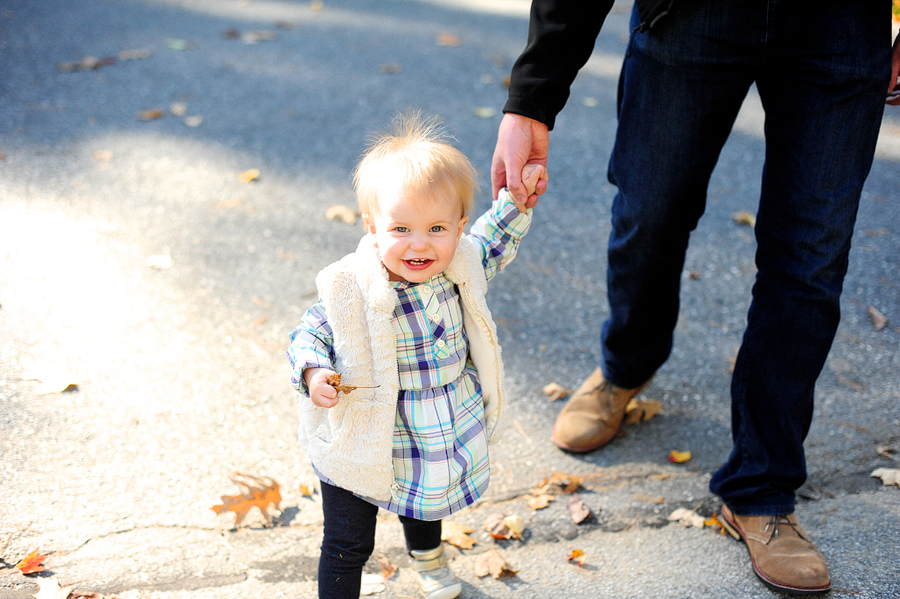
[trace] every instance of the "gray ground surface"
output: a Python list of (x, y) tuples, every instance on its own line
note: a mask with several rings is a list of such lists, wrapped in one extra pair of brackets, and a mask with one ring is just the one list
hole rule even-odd
[[(1, 0), (0, 5), (0, 543), (14, 533), (0, 555), (8, 567), (39, 546), (50, 571), (0, 576), (0, 599), (26, 599), (38, 590), (35, 578), (52, 576), (80, 591), (164, 599), (314, 597), (321, 510), (299, 487), (315, 478), (296, 441), (297, 415), (284, 352), (289, 332), (314, 298), (314, 273), (354, 248), (362, 229), (326, 219), (328, 206), (354, 203), (348, 176), (368, 134), (409, 105), (442, 115), (489, 185), (488, 171), (505, 92), (501, 82), (524, 43), (528, 22), (522, 0), (328, 1), (318, 10), (308, 2), (217, 0)], [(494, 542), (481, 531), (475, 549), (455, 553), (454, 567), (464, 582), (463, 597), (771, 597), (750, 571), (745, 548), (725, 535), (669, 524), (664, 517), (680, 506), (708, 515), (717, 507), (706, 482), (729, 452), (729, 364), (740, 341), (754, 275), (752, 230), (733, 223), (733, 212), (755, 209), (764, 152), (760, 103), (751, 95), (713, 177), (707, 210), (689, 249), (675, 352), (644, 395), (663, 402), (664, 412), (599, 452), (579, 458), (554, 450), (547, 435), (561, 403), (549, 403), (540, 388), (551, 380), (575, 385), (598, 363), (598, 327), (605, 315), (604, 249), (613, 190), (603, 175), (615, 128), (615, 82), (628, 33), (625, 3), (612, 13), (552, 135), (551, 182), (517, 262), (495, 281), (489, 299), (501, 329), (514, 418), (494, 456), (494, 479), (485, 500), (452, 518), (476, 528), (492, 513), (522, 514), (527, 526), (523, 540)], [(810, 473), (797, 513), (828, 559), (837, 595), (899, 597), (900, 491), (868, 476), (875, 467), (900, 467), (900, 274), (900, 111), (889, 109), (859, 216), (838, 337), (817, 388), (818, 411), (807, 444)], [(237, 470), (279, 480), (284, 499), (278, 527), (265, 528), (255, 512), (235, 531), (232, 516), (209, 509), (237, 489), (228, 479)], [(586, 476), (582, 496), (597, 518), (576, 527), (561, 499), (534, 513), (520, 496), (554, 471)], [(416, 596), (397, 519), (383, 515), (376, 549), (401, 566), (380, 597)], [(494, 544), (519, 574), (502, 580), (474, 576), (473, 562)], [(58, 73), (58, 63), (147, 49), (153, 55), (84, 71)], [(33, 372), (78, 384), (75, 391), (43, 395)], [(254, 44), (222, 36), (228, 29), (275, 31), (277, 39)], [(203, 122), (192, 128), (168, 109), (178, 101)], [(678, 467), (665, 460), (671, 449), (692, 450), (693, 460)], [(877, 332), (866, 313), (872, 305), (892, 321)], [(580, 570), (565, 562), (573, 548), (585, 551), (588, 565)], [(164, 108), (165, 118), (138, 122), (138, 111)], [(257, 182), (241, 184), (236, 175), (254, 167), (262, 172)], [(171, 268), (148, 268), (148, 256), (169, 255)], [(456, 46), (435, 42), (444, 32), (459, 38)], [(494, 108), (495, 117), (476, 116), (478, 107)], [(482, 191), (477, 209), (488, 207), (488, 192)]]

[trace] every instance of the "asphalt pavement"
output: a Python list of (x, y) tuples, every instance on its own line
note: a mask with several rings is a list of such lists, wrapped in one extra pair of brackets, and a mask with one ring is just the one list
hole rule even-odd
[[(522, 0), (324, 0), (0, 0), (0, 560), (0, 599), (26, 599), (37, 593), (39, 580), (119, 599), (313, 598), (322, 519), (318, 496), (303, 493), (316, 479), (297, 441), (298, 416), (285, 353), (289, 333), (315, 298), (314, 276), (321, 268), (354, 249), (363, 227), (328, 218), (329, 207), (355, 205), (349, 177), (369, 135), (409, 106), (440, 116), (482, 175), (476, 210), (489, 206), (489, 166), (506, 92), (504, 81), (527, 36), (527, 3)], [(764, 150), (761, 104), (751, 92), (712, 178), (707, 209), (688, 251), (674, 352), (642, 397), (662, 402), (662, 411), (598, 452), (579, 457), (559, 452), (549, 441), (549, 429), (564, 400), (550, 402), (541, 389), (550, 381), (574, 387), (597, 366), (599, 325), (605, 317), (605, 245), (614, 190), (604, 177), (615, 129), (615, 84), (628, 36), (628, 2), (612, 12), (551, 136), (550, 188), (535, 210), (534, 225), (516, 261), (494, 281), (488, 300), (499, 325), (512, 408), (510, 423), (493, 455), (493, 478), (486, 497), (450, 519), (473, 528), (474, 548), (450, 550), (466, 599), (636, 597), (686, 598), (775, 597), (753, 577), (745, 547), (713, 527), (684, 527), (667, 519), (679, 507), (710, 517), (719, 505), (706, 484), (730, 450), (729, 375), (744, 325), (755, 273), (753, 233), (733, 215), (756, 209)], [(836, 596), (900, 597), (900, 489), (869, 476), (875, 468), (900, 468), (900, 169), (900, 108), (889, 108), (856, 225), (838, 335), (817, 387), (817, 413), (806, 445), (810, 479), (800, 492), (797, 515), (829, 561)], [(255, 508), (236, 529), (234, 514), (210, 509), (240, 489), (230, 480), (237, 471), (278, 481), (283, 501), (271, 527)], [(375, 597), (417, 597), (397, 517), (382, 513), (375, 550), (400, 568)], [(578, 494), (594, 515), (575, 525), (563, 494), (538, 511), (524, 497), (554, 472), (583, 478)], [(482, 526), (497, 513), (524, 518), (522, 539), (494, 540)], [(517, 574), (498, 579), (475, 576), (475, 563), (495, 549)], [(48, 570), (26, 576), (11, 567), (37, 548)], [(686, 464), (668, 462), (671, 450), (692, 452)], [(585, 555), (581, 567), (567, 559), (577, 549)], [(879, 330), (870, 308), (890, 321)]]

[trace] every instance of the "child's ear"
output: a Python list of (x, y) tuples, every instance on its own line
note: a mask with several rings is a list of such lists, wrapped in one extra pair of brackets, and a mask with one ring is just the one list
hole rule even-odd
[(363, 218), (364, 224), (366, 231), (370, 234), (375, 235), (376, 229), (373, 221), (368, 215), (364, 215)]
[(460, 239), (464, 231), (464, 227), (467, 223), (469, 219), (468, 216), (464, 216), (460, 219), (458, 229), (458, 240)]

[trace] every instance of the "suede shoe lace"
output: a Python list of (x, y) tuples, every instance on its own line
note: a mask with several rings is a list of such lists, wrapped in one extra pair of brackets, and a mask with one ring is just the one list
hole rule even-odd
[(767, 587), (778, 592), (794, 595), (807, 595), (824, 593), (831, 589), (830, 577), (824, 557), (808, 537), (793, 514), (787, 515), (746, 516), (736, 515), (724, 504), (721, 511), (723, 527), (736, 539), (744, 541), (748, 547), (754, 572)]

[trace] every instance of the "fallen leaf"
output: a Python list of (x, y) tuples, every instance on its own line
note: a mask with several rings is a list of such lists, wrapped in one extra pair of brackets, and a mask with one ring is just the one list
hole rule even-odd
[(542, 390), (548, 397), (549, 401), (556, 401), (565, 397), (571, 394), (572, 390), (565, 387), (555, 382), (551, 382), (543, 387)]
[(884, 468), (877, 468), (872, 472), (870, 476), (873, 477), (881, 478), (884, 486), (895, 485), (900, 486), (900, 469)]
[(546, 494), (541, 494), (537, 495), (526, 495), (524, 496), (528, 505), (534, 510), (538, 510), (546, 508), (555, 499), (552, 495)]
[(876, 449), (877, 454), (884, 458), (892, 458), (895, 453), (897, 452), (897, 448), (891, 446), (883, 445), (879, 445)]
[(452, 47), (456, 47), (461, 45), (461, 39), (453, 34), (447, 33), (441, 33), (438, 37), (436, 41), (438, 46)]
[(350, 225), (354, 224), (359, 216), (359, 213), (353, 209), (343, 205), (332, 205), (326, 211), (326, 216), (327, 220), (340, 221)]
[(64, 371), (45, 367), (30, 366), (19, 376), (20, 380), (34, 380), (42, 383), (34, 391), (36, 395), (45, 395), (77, 390), (79, 386), (72, 381), (72, 376)]
[(496, 111), (493, 107), (476, 107), (472, 110), (476, 117), (483, 118), (490, 118), (496, 115)]
[(257, 179), (260, 175), (260, 171), (257, 169), (250, 169), (243, 172), (238, 175), (238, 180), (243, 183), (248, 183)]
[(161, 254), (148, 256), (145, 262), (146, 266), (157, 269), (167, 269), (172, 267), (172, 257), (168, 254)]
[(576, 494), (572, 494), (567, 503), (567, 507), (572, 518), (575, 523), (579, 524), (583, 522), (592, 515), (591, 510), (586, 506), (581, 498)]
[(386, 556), (378, 552), (375, 556), (382, 568), (382, 576), (385, 581), (389, 579), (394, 576), (398, 569), (398, 566), (390, 561)]
[(718, 527), (722, 536), (726, 532), (723, 525), (719, 520), (716, 513), (712, 513), (714, 514), (708, 519), (704, 519), (704, 525), (711, 527)]
[(688, 275), (690, 279), (694, 280), (698, 280), (701, 278), (701, 274), (699, 272), (695, 271), (689, 271)]
[(379, 593), (385, 590), (384, 579), (381, 575), (365, 573), (362, 574), (360, 589), (360, 596), (366, 596)]
[(148, 58), (153, 55), (150, 50), (142, 49), (138, 49), (136, 50), (129, 50), (121, 51), (118, 56), (120, 61), (136, 60), (140, 60)]
[(161, 118), (163, 117), (165, 113), (162, 109), (149, 109), (141, 112), (137, 114), (137, 119), (140, 121), (149, 121)]
[(756, 217), (751, 212), (741, 210), (732, 214), (732, 219), (736, 224), (748, 226), (752, 228), (755, 227), (756, 221)]
[(668, 456), (668, 460), (673, 463), (678, 463), (676, 464), (684, 463), (691, 459), (691, 451), (682, 451), (672, 450)]
[(544, 484), (554, 486), (563, 487), (562, 492), (567, 494), (574, 493), (581, 485), (583, 478), (572, 475), (569, 475), (561, 473), (554, 473), (550, 478), (545, 480)]
[(398, 64), (383, 64), (378, 67), (379, 72), (387, 74), (399, 74), (402, 70), (402, 65)]
[(103, 162), (110, 161), (113, 157), (113, 152), (106, 150), (97, 150), (93, 156), (95, 160)]
[(173, 116), (184, 116), (187, 112), (188, 107), (187, 103), (181, 102), (170, 104), (169, 111)]
[(360, 388), (364, 388), (368, 389), (375, 388), (379, 386), (364, 386), (342, 385), (342, 373), (337, 373), (333, 375), (329, 375), (326, 379), (327, 384), (328, 384), (336, 389), (338, 393), (349, 393)]
[(669, 515), (667, 519), (670, 521), (678, 521), (682, 526), (687, 527), (691, 526), (702, 529), (705, 524), (703, 517), (698, 514), (693, 510), (688, 510), (685, 508), (678, 508)]
[(654, 400), (641, 400), (633, 399), (625, 406), (626, 414), (625, 418), (627, 424), (635, 424), (648, 420), (657, 414), (662, 410), (662, 404)]
[(500, 539), (521, 538), (521, 534), (524, 530), (524, 523), (521, 517), (516, 515), (504, 516), (503, 514), (495, 513), (488, 517), (484, 523), (483, 528), (488, 531), (491, 536), (496, 539)]
[(281, 499), (279, 484), (270, 478), (240, 473), (236, 473), (230, 480), (240, 487), (241, 495), (225, 496), (221, 497), (223, 504), (214, 506), (211, 508), (217, 515), (224, 511), (234, 512), (236, 516), (235, 527), (237, 527), (252, 507), (257, 507), (265, 517), (268, 525), (272, 523), (272, 516), (268, 510), (269, 506), (274, 506), (274, 510), (278, 510)]
[(299, 487), (301, 495), (305, 497), (310, 497), (314, 495), (316, 490), (315, 484), (308, 484), (300, 483)]
[(566, 556), (568, 561), (577, 563), (579, 567), (583, 566), (586, 560), (586, 557), (584, 553), (581, 549), (575, 549)]
[(36, 599), (67, 599), (74, 585), (70, 585), (61, 587), (56, 578), (36, 578), (35, 580), (38, 584), (40, 588), (39, 593), (31, 595)]
[(889, 320), (884, 314), (874, 307), (870, 306), (867, 311), (870, 318), (876, 331), (880, 331), (889, 325)]
[(470, 549), (479, 542), (467, 535), (474, 532), (474, 529), (462, 524), (452, 521), (442, 520), (442, 528), (441, 539), (453, 545), (462, 549)]
[(191, 127), (197, 127), (201, 125), (203, 121), (204, 117), (201, 115), (195, 115), (191, 116), (186, 116), (183, 121), (186, 126)]
[(664, 497), (653, 497), (651, 496), (638, 494), (638, 495), (633, 496), (633, 500), (638, 501), (661, 504), (666, 502)]
[(39, 548), (37, 548), (15, 565), (23, 574), (30, 574), (47, 570), (42, 564), (47, 557), (39, 554)]
[(506, 560), (501, 556), (497, 550), (492, 548), (491, 550), (481, 555), (474, 565), (474, 573), (479, 577), (483, 577), (490, 574), (493, 578), (498, 579), (504, 576), (515, 575), (518, 571), (512, 570)]

